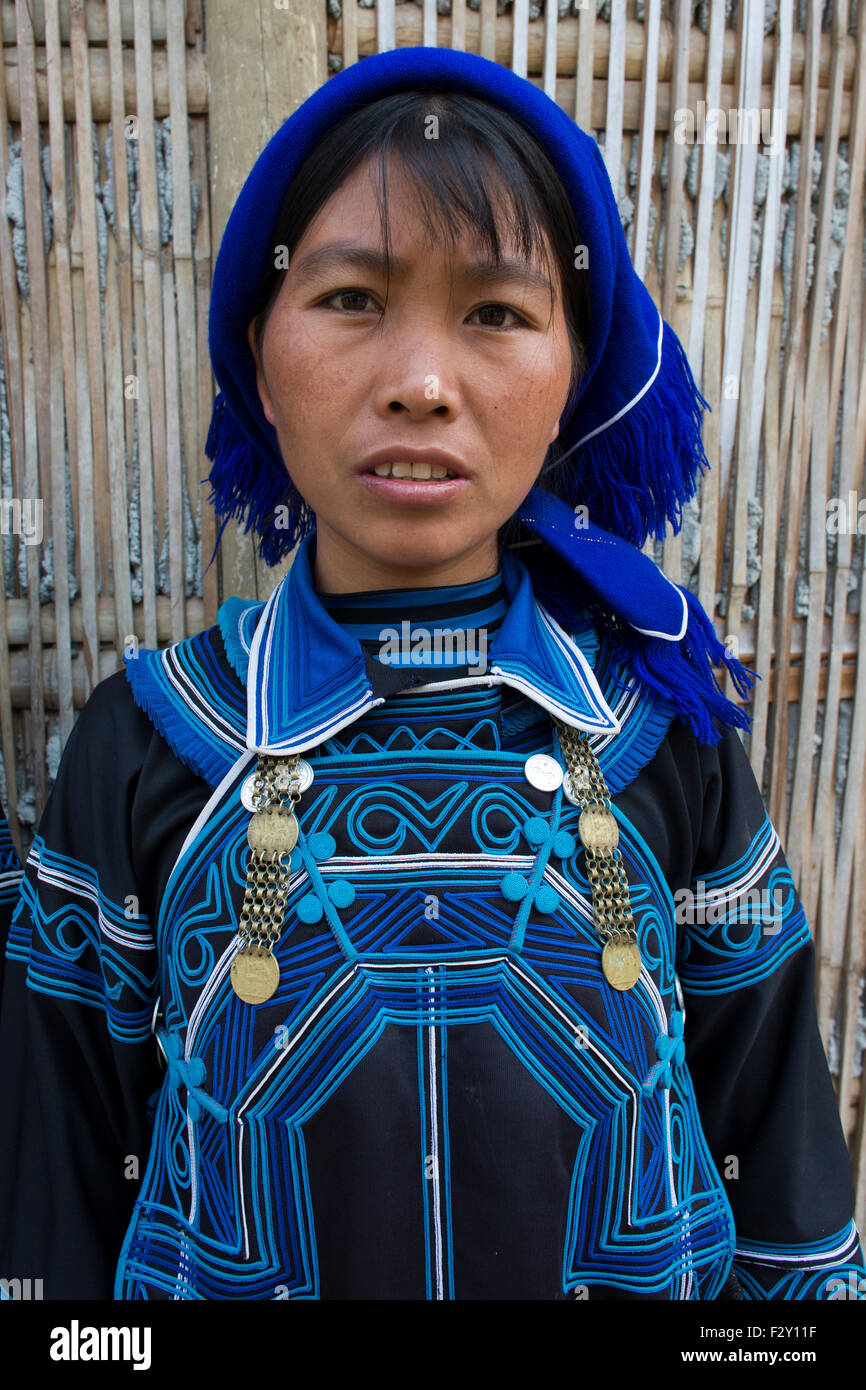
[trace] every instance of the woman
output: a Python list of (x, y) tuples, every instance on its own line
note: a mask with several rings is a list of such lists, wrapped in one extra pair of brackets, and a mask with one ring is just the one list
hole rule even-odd
[(737, 734), (746, 717), (722, 695), (709, 663), (725, 659), (741, 694), (750, 678), (724, 651), (694, 597), (667, 581), (638, 547), (679, 519), (702, 466), (701, 406), (685, 357), (630, 265), (610, 184), (595, 144), (528, 82), (483, 59), (426, 47), (378, 54), (335, 76), (288, 120), (259, 157), (230, 216), (215, 268), (209, 338), (219, 393), (207, 442), (217, 512), (246, 518), (270, 563), (300, 543), (291, 570), (265, 604), (229, 598), (214, 628), (160, 652), (138, 651), (92, 694), (73, 731), (26, 867), (10, 929), (1, 1023), (4, 1055), (3, 1267), (44, 1281), (45, 1295), (132, 1299), (825, 1299), (863, 1271), (847, 1153), (812, 1003), (813, 948), (796, 889)]

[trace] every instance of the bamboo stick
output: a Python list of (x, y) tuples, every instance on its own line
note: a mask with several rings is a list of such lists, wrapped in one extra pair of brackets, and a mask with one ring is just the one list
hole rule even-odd
[[(358, 11), (355, 4), (346, 4), (343, 9), (342, 18), (342, 48), (343, 67), (347, 67), (358, 61), (359, 54), (358, 47), (357, 17)], [(456, 27), (460, 22), (457, 12), (458, 0), (454, 0), (452, 11), (452, 40), (451, 47), (457, 48), (463, 46), (454, 41), (458, 36)], [(465, 30), (465, 6), (466, 0), (459, 0), (460, 11), (463, 16), (463, 24)]]
[[(787, 336), (782, 373), (782, 403), (780, 427), (780, 461), (786, 472), (787, 523), (783, 540), (777, 646), (784, 650), (789, 637), (797, 568), (800, 524), (805, 483), (799, 425), (803, 418), (800, 379), (805, 372), (803, 356), (803, 336), (806, 302), (806, 276), (812, 197), (812, 167), (815, 142), (815, 104), (817, 100), (817, 50), (820, 39), (821, 7), (817, 0), (808, 0), (807, 29), (810, 38), (804, 80), (807, 101), (801, 142), (797, 195), (795, 249)], [(787, 720), (781, 716), (776, 722), (773, 753), (774, 775), (774, 805), (782, 805), (786, 759)]]
[(166, 449), (165, 453), (169, 535), (169, 586), (172, 616), (172, 641), (180, 641), (184, 636), (185, 559), (182, 463), (180, 453), (179, 415), (180, 406), (176, 310), (173, 289), (174, 274), (171, 255), (166, 251), (162, 284), (163, 295), (166, 431)]
[[(134, 605), (132, 630), (142, 645), (155, 648), (171, 642), (171, 620), (170, 597), (158, 594), (154, 599), (157, 627), (151, 642), (146, 629), (147, 614), (144, 603)], [(6, 599), (6, 645), (11, 649), (27, 646), (29, 631), (28, 604), (25, 598)], [(96, 614), (97, 630), (97, 645), (114, 644), (116, 632), (113, 597), (107, 595), (98, 599)], [(54, 605), (42, 604), (40, 611), (40, 643), (46, 647), (55, 646), (59, 637)], [(207, 624), (202, 598), (192, 597), (186, 600), (186, 626), (189, 632), (199, 632)], [(81, 645), (84, 638), (83, 605), (79, 596), (70, 603), (70, 636), (72, 644)]]
[[(749, 747), (750, 762), (759, 785), (763, 788), (770, 702), (774, 701), (777, 709), (781, 697), (773, 693), (782, 689), (782, 673), (772, 668), (770, 657), (774, 630), (774, 564), (779, 522), (779, 473), (778, 440), (779, 401), (777, 369), (767, 372), (763, 416), (763, 466), (761, 552), (761, 578), (758, 588), (757, 605), (756, 658), (753, 667), (761, 677), (753, 688), (752, 711), (753, 717)], [(768, 361), (774, 365), (780, 362), (781, 329), (783, 310), (780, 287), (779, 298), (772, 301), (768, 334)]]
[[(43, 508), (43, 516), (50, 513), (50, 471), (47, 464), (50, 446), (50, 407), (47, 346), (48, 320), (42, 209), (42, 175), (36, 102), (32, 28), (24, 0), (16, 1), (23, 178), (30, 299), (30, 308), (26, 318), (26, 350), (23, 365), (23, 382), (26, 402), (24, 444), (24, 496)], [(30, 647), (31, 680), (30, 703), (35, 801), (40, 812), (46, 798), (44, 710), (37, 651), (33, 643)], [(28, 604), (32, 630), (38, 630), (41, 547), (30, 543), (26, 547)], [(46, 465), (40, 469), (40, 459), (46, 459)]]
[(422, 0), (423, 12), (423, 34), (422, 43), (427, 46), (436, 46), (437, 40), (436, 32), (437, 28), (436, 17), (436, 0)]
[[(685, 190), (683, 185), (686, 161), (686, 148), (670, 132), (668, 146), (668, 170), (664, 201), (664, 218), (665, 230), (661, 295), (661, 313), (683, 340), (688, 335), (676, 320), (681, 224), (685, 208)], [(684, 105), (687, 93), (689, 28), (692, 6), (685, 0), (675, 0), (675, 40), (671, 90), (671, 98), (675, 110)], [(682, 532), (669, 530), (663, 545), (663, 568), (676, 584), (682, 581)]]
[[(528, 0), (512, 0), (512, 46), (510, 63), (512, 70), (515, 74), (525, 78), (527, 74), (527, 48), (529, 5)], [(613, 0), (612, 14), (615, 15), (618, 7), (617, 0)], [(624, 0), (619, 0), (620, 6)]]
[[(96, 177), (93, 165), (93, 125), (89, 103), (88, 52), (84, 23), (83, 0), (71, 0), (72, 47), (75, 81), (76, 134), (83, 262), (88, 377), (90, 392), (90, 423), (92, 435), (94, 481), (99, 498), (108, 496), (110, 487), (106, 417), (105, 377), (101, 326), (102, 316), (99, 276), (99, 256), (96, 217)], [(110, 546), (110, 537), (105, 513), (101, 507), (97, 511), (97, 573), (104, 593), (108, 591)]]
[[(866, 649), (866, 564), (860, 575), (858, 633), (858, 656), (849, 745), (848, 764), (849, 773), (843, 794), (841, 832), (836, 862), (835, 895), (833, 914), (835, 919), (847, 914), (851, 872), (862, 805), (866, 800), (866, 661), (862, 658)], [(866, 471), (864, 467), (864, 425), (862, 403), (866, 386), (866, 360), (863, 355), (862, 338), (866, 316), (860, 315), (859, 333), (852, 333), (851, 377), (859, 376), (856, 411), (855, 478), (859, 476), (861, 489), (866, 487)], [(857, 902), (860, 915), (860, 931), (866, 930), (864, 901), (861, 897)], [(849, 381), (846, 353), (846, 388)]]
[[(730, 544), (726, 613), (726, 641), (733, 639), (735, 653), (739, 651), (742, 638), (743, 605), (747, 587), (748, 561), (748, 502), (753, 493), (751, 461), (747, 451), (745, 431), (741, 429), (737, 435), (733, 466), (729, 474), (729, 489), (732, 494), (731, 523), (728, 533)], [(753, 361), (756, 324), (756, 296), (747, 294), (744, 316), (742, 366)], [(738, 377), (740, 421), (749, 417), (753, 384), (753, 372), (745, 368)], [(729, 673), (724, 674), (724, 687), (727, 698), (736, 698), (736, 692)]]
[[(110, 65), (106, 49), (89, 49), (88, 76), (89, 97), (93, 121), (104, 122), (110, 118)], [(208, 76), (203, 54), (190, 51), (187, 56), (186, 76), (189, 110), (201, 115), (208, 110)], [(156, 117), (161, 118), (168, 114), (169, 105), (167, 60), (164, 52), (156, 48), (153, 52), (153, 104)], [(73, 45), (61, 48), (60, 67), (62, 84), (64, 120), (71, 121), (76, 117)], [(39, 121), (48, 119), (47, 72), (47, 56), (44, 48), (37, 48), (35, 53), (37, 102)], [(123, 96), (125, 109), (130, 115), (137, 112), (134, 55), (126, 50), (123, 59)], [(7, 59), (5, 66), (6, 91), (10, 120), (20, 120), (17, 62)]]
[[(497, 11), (496, 0), (481, 0), (479, 22), (477, 26), (473, 21), (474, 15), (479, 12), (467, 11), (466, 20), (467, 37), (471, 31), (478, 46), (473, 45), (466, 50), (480, 52), (481, 56), (502, 61), (505, 66), (511, 61), (507, 43), (503, 58), (499, 57), (499, 39), (503, 27), (497, 23)], [(358, 16), (359, 40), (359, 53), (362, 45), (361, 31), (362, 18), (360, 12)], [(397, 39), (401, 47), (404, 41), (402, 36)], [(401, 12), (398, 21), (406, 18)]]
[[(209, 627), (216, 621), (219, 603), (219, 554), (210, 566), (216, 540), (217, 530), (214, 510), (207, 500), (210, 489), (207, 479), (211, 464), (204, 451), (214, 400), (214, 384), (208, 349), (208, 313), (210, 290), (211, 244), (209, 200), (203, 197), (199, 206), (194, 245), (194, 270), (197, 337), (198, 392), (200, 428), (196, 454), (197, 472), (196, 492), (201, 504), (201, 525), (203, 608), (204, 624)], [(207, 188), (206, 128), (203, 118), (193, 118), (192, 125), (193, 174), (202, 190)], [(188, 631), (196, 631), (196, 627), (190, 627), (187, 619)]]
[[(542, 74), (542, 85), (546, 95), (555, 100), (556, 83), (558, 12), (558, 5), (552, 3), (545, 5), (544, 30), (544, 44)], [(461, 1), (461, 9), (464, 16), (463, 41), (465, 43), (465, 0)], [(452, 0), (452, 6), (456, 5), (456, 0)]]
[[(743, 334), (749, 285), (748, 281), (757, 159), (757, 146), (751, 141), (738, 141), (733, 147), (729, 182), (723, 371), (723, 382), (737, 384), (736, 395), (723, 388), (720, 415), (720, 485), (724, 495), (732, 465), (735, 432), (739, 412), (743, 367)], [(763, 16), (762, 6), (754, 4), (739, 7), (739, 66), (736, 106), (748, 109), (760, 109), (760, 80), (759, 61)]]
[(704, 337), (704, 364), (702, 393), (710, 406), (710, 413), (704, 416), (703, 439), (710, 470), (701, 480), (701, 539), (699, 585), (699, 598), (715, 626), (716, 595), (720, 587), (722, 549), (720, 543), (720, 522), (724, 509), (720, 486), (720, 472), (718, 464), (723, 314), (723, 273), (721, 255), (721, 218), (720, 213), (711, 229), (708, 249), (709, 274)]
[(109, 236), (106, 256), (104, 309), (105, 327), (104, 337), (108, 454), (110, 487), (108, 496), (110, 511), (112, 574), (116, 624), (116, 661), (118, 670), (126, 638), (132, 627), (132, 600), (129, 561), (129, 521), (127, 461), (125, 442), (124, 367), (122, 357), (118, 280), (117, 241)]
[[(688, 354), (697, 385), (702, 390), (703, 376), (704, 322), (706, 307), (708, 272), (708, 257), (701, 252), (709, 243), (713, 215), (717, 144), (713, 141), (702, 144), (700, 151), (700, 179), (697, 199), (692, 304), (688, 344)], [(722, 58), (725, 19), (724, 0), (712, 0), (709, 25), (706, 79), (706, 102), (709, 109), (718, 105), (721, 82)], [(654, 113), (645, 112), (644, 126), (654, 119)]]
[[(190, 195), (190, 150), (184, 74), (184, 40), (181, 11), (170, 7), (167, 16), (171, 103), (171, 128), (173, 207), (172, 220), (172, 274), (166, 273), (165, 286), (173, 307), (172, 280), (176, 294), (180, 401), (182, 408), (178, 417), (183, 429), (183, 473), (178, 468), (178, 485), (185, 490), (191, 513), (192, 544), (198, 544), (196, 509), (199, 472), (198, 452), (202, 445), (197, 386), (197, 345)], [(180, 585), (177, 608), (178, 634), (185, 637), (183, 515), (181, 510), (181, 533), (179, 551)]]
[[(596, 25), (596, 5), (588, 5), (581, 8), (577, 17), (575, 79), (573, 91), (567, 101), (558, 81), (555, 85), (554, 99), (567, 110), (572, 111), (576, 125), (588, 132), (593, 124), (593, 116), (595, 85), (594, 80), (596, 45), (596, 26), (601, 32), (605, 26)], [(558, 46), (565, 34), (565, 21), (558, 28)], [(538, 71), (530, 49), (529, 73)], [(603, 71), (606, 71), (608, 55), (605, 54)], [(602, 123), (600, 107), (598, 125)], [(557, 55), (557, 71), (559, 71), (559, 55)]]
[(610, 11), (608, 64), (607, 69), (607, 100), (604, 125), (605, 133), (604, 159), (615, 197), (618, 198), (622, 156), (624, 73), (625, 65), (625, 0), (614, 0)]
[[(376, 51), (383, 52), (397, 47), (395, 5), (394, 0), (378, 0), (375, 9), (376, 37)], [(423, 42), (419, 36), (418, 43)]]
[[(826, 453), (828, 424), (825, 412), (817, 409), (811, 419), (811, 447), (808, 495), (808, 543), (809, 607), (805, 640), (803, 696), (800, 702), (791, 808), (787, 832), (789, 861), (795, 880), (801, 880), (804, 866), (810, 863), (810, 844), (813, 808), (812, 797), (817, 711), (817, 674), (820, 669), (827, 571), (824, 493), (825, 489), (824, 460)], [(800, 885), (805, 902), (812, 902), (810, 884)]]
[[(816, 887), (823, 882), (823, 892), (831, 922), (841, 920), (832, 916), (833, 882), (835, 876), (836, 766), (838, 731), (837, 713), (841, 697), (844, 633), (852, 552), (852, 536), (846, 528), (836, 535), (836, 570), (834, 587), (832, 628), (829, 647), (830, 657), (823, 737), (821, 746), (812, 838), (813, 848), (811, 874)], [(839, 495), (845, 499), (858, 482), (855, 447), (858, 372), (857, 351), (861, 337), (863, 285), (860, 279), (855, 284), (848, 305), (848, 312), (836, 315), (835, 327), (842, 330), (835, 335), (834, 350), (840, 337), (846, 341), (846, 388), (842, 406), (838, 483)], [(825, 467), (824, 498), (830, 495), (836, 450), (828, 448)], [(830, 419), (835, 422), (836, 408), (830, 387)], [(862, 217), (852, 216), (854, 223), (862, 222)], [(834, 445), (836, 431), (832, 429)]]
[[(116, 366), (120, 373), (122, 394), (114, 404), (124, 415), (117, 428), (122, 448), (122, 460), (113, 462), (113, 467), (123, 467), (130, 488), (135, 431), (136, 390), (133, 339), (131, 228), (129, 210), (129, 185), (127, 163), (128, 128), (126, 123), (123, 96), (123, 69), (121, 0), (107, 0), (108, 44), (110, 87), (110, 123), (113, 157), (114, 235), (109, 238), (116, 264), (116, 290), (119, 306), (118, 318), (119, 340)], [(123, 644), (130, 631), (131, 615), (131, 594), (123, 614), (118, 616), (118, 627), (123, 629)], [(123, 570), (125, 576), (124, 595), (129, 591), (129, 556)]]
[[(85, 9), (88, 43), (93, 46), (109, 42), (110, 22), (107, 12), (106, 0), (86, 0)], [(52, 22), (50, 0), (28, 0), (36, 42), (45, 42), (47, 24)], [(1, 0), (2, 43), (9, 46), (15, 43), (14, 0)], [(164, 42), (166, 27), (166, 0), (153, 0), (152, 37), (155, 43)], [(131, 42), (133, 33), (133, 9), (135, 0), (119, 0), (122, 41)], [(69, 0), (59, 0), (53, 11), (59, 19), (59, 39), (68, 44), (70, 36)]]
[(69, 559), (67, 540), (65, 443), (67, 419), (71, 459), (76, 423), (76, 407), (71, 270), (67, 208), (65, 129), (62, 117), (62, 96), (57, 78), (60, 41), (57, 0), (46, 0), (45, 32), (49, 69), (55, 77), (49, 84), (49, 146), (51, 153), (51, 198), (52, 202), (54, 294), (51, 303), (52, 330), (50, 342), (60, 346), (53, 356), (52, 387), (52, 431), (51, 458), (53, 509), (54, 604), (57, 617), (57, 651), (60, 712), (59, 733), (64, 745), (73, 725), (70, 624)]
[[(589, 3), (580, 6), (577, 14), (560, 18), (557, 28), (557, 72), (560, 77), (581, 77), (580, 64), (587, 31), (594, 31), (592, 63), (586, 76), (591, 82), (607, 75), (611, 42), (610, 24), (595, 21), (595, 4)], [(509, 13), (496, 18), (489, 53), (478, 40), (484, 28), (483, 10), (466, 10), (466, 51), (483, 54), (505, 66), (510, 65), (513, 42), (513, 19)], [(342, 34), (347, 8), (353, 8), (360, 58), (377, 51), (376, 11), (344, 0), (342, 18), (328, 18), (328, 46), (332, 51), (343, 52)], [(625, 82), (641, 84), (644, 76), (645, 23), (627, 18), (625, 26)], [(423, 16), (414, 5), (402, 4), (395, 11), (396, 47), (423, 43)], [(695, 25), (689, 31), (689, 83), (700, 85), (706, 72), (709, 36)], [(669, 84), (673, 69), (675, 42), (675, 24), (662, 18), (659, 28), (657, 80)], [(540, 73), (543, 65), (544, 21), (542, 17), (528, 23), (527, 48), (529, 73)], [(721, 83), (732, 87), (737, 74), (737, 38), (734, 29), (724, 30)], [(792, 36), (791, 84), (795, 88), (803, 86), (806, 65), (807, 35), (795, 31)], [(817, 34), (817, 75), (820, 88), (830, 87), (832, 43), (829, 35)], [(762, 85), (771, 86), (775, 67), (775, 37), (760, 35), (760, 69)], [(852, 90), (857, 62), (855, 39), (850, 35), (845, 47), (844, 90)], [(449, 32), (449, 16), (439, 15), (436, 42), (445, 47)]]
[[(770, 645), (773, 604), (773, 544), (777, 535), (779, 497), (778, 478), (778, 402), (775, 392), (783, 303), (778, 297), (775, 261), (784, 168), (784, 145), (771, 154), (763, 220), (751, 404), (747, 418), (749, 463), (755, 475), (754, 491), (757, 496), (757, 476), (762, 424), (764, 428), (763, 494), (761, 540), (761, 575), (758, 598), (760, 630), (758, 644), (758, 657)], [(777, 13), (777, 62), (772, 109), (780, 113), (780, 129), (787, 126), (793, 21), (793, 0), (783, 0)], [(760, 681), (754, 686), (752, 707), (753, 719), (749, 743), (750, 760), (757, 777), (762, 781), (766, 744), (769, 698), (768, 681)]]
[[(29, 707), (30, 693), (30, 666), (26, 657), (12, 653), (10, 660), (10, 685), (4, 694), (13, 710), (23, 710)], [(40, 658), (40, 681), (45, 711), (58, 712), (59, 700), (55, 653), (53, 649), (43, 649)], [(74, 653), (71, 659), (71, 669), (74, 706), (76, 710), (83, 708), (91, 693), (90, 672), (82, 653)], [(97, 666), (97, 683), (118, 671), (119, 665), (116, 646), (113, 642), (100, 648)]]
[(72, 494), (78, 528), (78, 545), (77, 554), (81, 588), (83, 653), (93, 689), (98, 680), (97, 593), (98, 588), (94, 472), (94, 457), (88, 358), (87, 278), (83, 252), (81, 196), (78, 180), (72, 192), (76, 200), (70, 238), (75, 358), (75, 376), (77, 432), (71, 454)]
[[(21, 496), (24, 467), (23, 369), (21, 338), (19, 325), (17, 280), (9, 221), (4, 216), (0, 220), (0, 327), (4, 360), (6, 400), (10, 426), (10, 443), (13, 496)], [(17, 767), (16, 730), (11, 707), (6, 701), (0, 701), (0, 737), (6, 782), (6, 814), (12, 836), (22, 862), (25, 858), (17, 815)], [(0, 539), (0, 558), (3, 562), (3, 574), (0, 586), (0, 681), (4, 690), (9, 688), (10, 674), (7, 631), (8, 616), (6, 598), (5, 539)], [(0, 187), (6, 188), (9, 129), (5, 83), (0, 89)], [(17, 548), (21, 543), (12, 533), (9, 543), (13, 565), (17, 559)]]
[[(636, 272), (643, 280), (646, 271), (650, 205), (652, 196), (654, 141), (651, 132), (655, 132), (658, 82), (658, 60), (660, 13), (660, 0), (649, 0), (645, 22), (645, 37), (642, 98), (635, 211), (631, 229), (630, 254)], [(724, 0), (712, 0), (717, 9)], [(704, 236), (708, 233), (709, 223), (703, 227)]]
[[(136, 10), (135, 50), (138, 121), (139, 183), (141, 211), (141, 256), (144, 298), (144, 316), (139, 321), (139, 372), (147, 374), (146, 390), (148, 398), (150, 448), (153, 461), (153, 477), (157, 555), (162, 554), (168, 493), (166, 474), (169, 467), (164, 369), (165, 353), (163, 318), (162, 253), (157, 194), (156, 158), (152, 83), (153, 79), (152, 58), (149, 40), (150, 0), (139, 0)], [(142, 422), (142, 406), (139, 402), (139, 429)], [(173, 588), (174, 603), (178, 601), (177, 590)], [(150, 543), (148, 532), (143, 543)], [(170, 554), (173, 542), (169, 533)]]

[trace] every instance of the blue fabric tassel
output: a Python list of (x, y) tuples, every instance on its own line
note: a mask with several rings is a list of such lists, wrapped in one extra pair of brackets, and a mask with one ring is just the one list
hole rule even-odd
[(623, 661), (641, 684), (671, 704), (683, 720), (690, 722), (699, 742), (716, 744), (721, 735), (713, 722), (714, 717), (722, 724), (749, 730), (752, 716), (726, 696), (711, 666), (720, 664), (727, 668), (738, 695), (746, 698), (759, 675), (732, 656), (717, 636), (710, 620), (696, 596), (678, 585), (685, 597), (689, 608), (688, 631), (679, 642), (643, 637), (632, 630), (624, 629), (613, 645), (618, 659)]
[[(234, 517), (240, 523), (245, 520), (244, 535), (252, 529), (260, 536), (259, 554), (269, 566), (273, 566), (289, 553), (311, 526), (308, 510), (290, 480), (284, 465), (258, 450), (237, 422), (221, 391), (216, 397), (204, 451), (214, 464), (205, 482), (211, 483), (211, 492), (207, 499), (222, 522), (208, 569), (215, 558), (225, 525)], [(276, 508), (282, 505), (286, 508), (286, 526), (276, 526)]]
[(641, 547), (649, 535), (662, 540), (670, 524), (676, 534), (682, 527), (682, 505), (695, 495), (699, 476), (710, 468), (701, 437), (702, 411), (711, 408), (695, 384), (686, 352), (668, 323), (663, 325), (660, 369), (651, 385), (625, 415), (583, 443), (576, 443), (542, 473), (542, 485), (573, 506), (586, 504), (591, 522)]
[(613, 665), (619, 664), (624, 672), (623, 678), (614, 678), (614, 686), (625, 689), (632, 679), (681, 719), (690, 723), (699, 741), (715, 745), (721, 736), (713, 721), (749, 730), (752, 716), (726, 696), (711, 667), (721, 664), (728, 670), (737, 693), (745, 700), (759, 675), (733, 657), (718, 638), (711, 621), (696, 596), (683, 586), (675, 585), (684, 596), (688, 609), (687, 633), (679, 640), (647, 637), (635, 629), (592, 591), (590, 582), (577, 578), (571, 586), (564, 579), (566, 561), (555, 551), (547, 549), (536, 555), (533, 545), (518, 551), (530, 571), (535, 595), (567, 632), (590, 610), (600, 627), (607, 632)]

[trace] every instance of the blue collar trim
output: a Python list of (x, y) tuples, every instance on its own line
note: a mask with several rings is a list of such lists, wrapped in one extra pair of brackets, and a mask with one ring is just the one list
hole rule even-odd
[[(124, 656), (127, 678), (136, 702), (169, 745), (177, 758), (216, 789), (246, 750), (247, 706), (246, 678), (252, 643), (266, 603), (231, 597), (220, 606), (216, 625), (163, 649), (142, 649)], [(620, 731), (591, 734), (590, 739), (612, 794), (616, 795), (635, 778), (657, 750), (676, 711), (658, 695), (636, 685), (627, 668), (600, 649), (599, 635), (588, 614), (586, 624), (575, 628), (570, 637), (581, 648), (620, 726)], [(441, 685), (426, 687), (437, 700)]]
[[(360, 643), (330, 616), (315, 591), (311, 570), (314, 537), (308, 536), (301, 542), (292, 565), (261, 610), (248, 651), (246, 748), (257, 752), (288, 754), (312, 749), (384, 701), (373, 694)], [(436, 683), (439, 690), (470, 686), (506, 684), (528, 696), (555, 717), (591, 733), (618, 733), (622, 726), (605, 699), (590, 664), (578, 645), (535, 600), (528, 570), (514, 555), (503, 549), (501, 563), (509, 608), (490, 645), (488, 673)], [(236, 625), (229, 658), (237, 672), (243, 658), (244, 634)], [(236, 621), (239, 613), (234, 608), (227, 616)]]

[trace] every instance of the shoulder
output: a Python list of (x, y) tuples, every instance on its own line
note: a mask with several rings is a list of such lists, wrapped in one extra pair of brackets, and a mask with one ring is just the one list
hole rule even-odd
[(62, 778), (73, 776), (79, 784), (92, 785), (95, 779), (110, 774), (115, 777), (130, 773), (144, 761), (154, 735), (153, 725), (136, 703), (124, 671), (120, 670), (98, 682), (77, 714), (65, 744), (54, 785)]
[(123, 674), (138, 709), (165, 740), (178, 759), (215, 787), (246, 747), (246, 663), (260, 605), (233, 598), (220, 608), (217, 623), (163, 649), (133, 648), (124, 656), (126, 670)]

